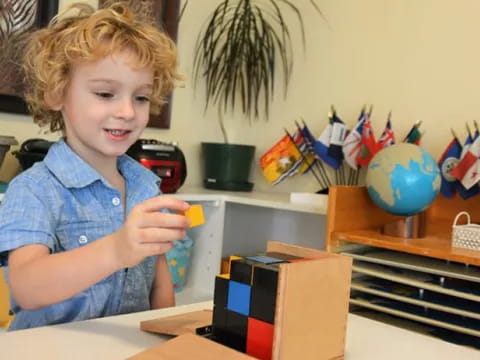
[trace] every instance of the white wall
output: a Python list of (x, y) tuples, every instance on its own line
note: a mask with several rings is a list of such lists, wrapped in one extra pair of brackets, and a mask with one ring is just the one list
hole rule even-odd
[[(330, 104), (335, 104), (340, 116), (349, 124), (353, 124), (363, 103), (374, 104), (373, 123), (378, 137), (382, 130), (389, 110), (393, 110), (393, 124), (397, 137), (403, 137), (415, 120), (423, 120), (422, 129), (426, 132), (422, 145), (437, 158), (450, 138), (450, 126), (461, 136), (465, 137), (465, 122), (479, 119), (478, 85), (480, 81), (480, 49), (478, 45), (480, 1), (472, 0), (455, 1), (447, 0), (316, 0), (328, 20), (329, 26), (312, 11), (308, 0), (298, 0), (294, 3), (302, 10), (307, 28), (307, 52), (303, 57), (298, 34), (294, 36), (298, 43), (294, 74), (287, 99), (277, 98), (269, 122), (260, 121), (251, 125), (239, 115), (225, 115), (231, 139), (235, 142), (257, 145), (256, 159), (283, 135), (283, 127), (294, 130), (294, 120), (303, 117), (317, 135), (325, 125)], [(201, 184), (200, 164), (200, 141), (221, 141), (222, 137), (217, 122), (217, 113), (214, 109), (203, 116), (203, 98), (201, 92), (194, 93), (191, 80), (193, 52), (194, 44), (202, 21), (220, 0), (191, 0), (181, 24), (178, 44), (182, 71), (187, 77), (185, 87), (176, 90), (173, 102), (172, 126), (170, 130), (147, 129), (144, 136), (167, 140), (177, 140), (186, 153), (189, 170), (187, 184), (197, 185)], [(0, 135), (16, 135), (19, 141), (38, 135), (38, 130), (27, 117), (0, 113)], [(276, 187), (271, 187), (262, 177), (259, 168), (255, 165), (253, 177), (258, 191), (312, 191), (317, 189), (314, 177), (308, 176), (289, 179)], [(0, 172), (0, 180), (9, 179), (17, 170), (16, 160), (9, 155)], [(72, 1), (62, 0), (61, 6)]]

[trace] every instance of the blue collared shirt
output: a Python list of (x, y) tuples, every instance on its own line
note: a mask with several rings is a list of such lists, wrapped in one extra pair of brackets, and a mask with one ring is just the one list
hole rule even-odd
[[(0, 207), (0, 264), (7, 265), (9, 251), (29, 244), (41, 244), (47, 247), (52, 254), (74, 249), (85, 245), (118, 230), (134, 206), (143, 201), (159, 194), (159, 179), (155, 174), (126, 155), (118, 157), (118, 167), (125, 180), (126, 188), (126, 215), (121, 200), (120, 193), (74, 152), (61, 140), (51, 147), (45, 159), (19, 175), (10, 184)], [(111, 275), (69, 299), (34, 311), (27, 311), (19, 307), (11, 296), (11, 309), (15, 315), (10, 330), (21, 329), (146, 310), (150, 309), (149, 297), (155, 274), (156, 256), (147, 258), (135, 267), (119, 271)], [(96, 266), (85, 259), (84, 267)], [(81, 266), (77, 271), (82, 272)]]

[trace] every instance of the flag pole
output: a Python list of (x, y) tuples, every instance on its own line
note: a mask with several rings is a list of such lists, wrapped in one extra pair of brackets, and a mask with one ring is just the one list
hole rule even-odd
[(354, 185), (354, 182), (356, 170), (354, 170), (354, 169), (350, 167), (349, 170), (348, 182), (347, 185)]
[[(345, 171), (344, 162), (343, 159), (339, 169), (339, 176), (340, 182), (342, 185), (346, 185), (346, 178)], [(334, 116), (337, 116), (337, 112), (333, 104), (331, 104), (331, 110)], [(342, 146), (343, 148), (343, 143)]]
[(451, 133), (456, 141), (460, 143), (459, 139), (454, 130), (452, 129), (454, 128), (450, 128), (451, 132)]
[[(335, 109), (332, 103), (331, 108), (331, 109), (327, 115), (327, 117), (330, 124), (331, 119), (333, 118), (333, 114), (335, 114)], [(334, 169), (335, 177), (335, 183), (336, 185), (339, 184), (339, 174), (338, 169)], [(327, 150), (328, 152), (328, 149)]]
[(468, 122), (466, 122), (465, 125), (466, 125), (467, 133), (470, 139), (471, 137), (472, 139), (472, 134), (470, 128), (468, 124)]
[[(335, 178), (337, 182), (337, 184), (345, 185), (345, 168), (343, 165), (343, 159), (342, 162), (340, 165), (339, 169), (336, 169), (335, 172)], [(337, 114), (337, 110), (333, 104), (331, 104), (330, 107), (330, 109), (332, 113), (332, 117), (335, 116), (336, 118)], [(343, 143), (342, 146), (343, 148)], [(337, 175), (338, 173), (338, 177)]]
[(369, 108), (368, 114), (367, 115), (370, 120), (371, 116), (371, 115), (373, 111), (373, 104), (371, 104)]

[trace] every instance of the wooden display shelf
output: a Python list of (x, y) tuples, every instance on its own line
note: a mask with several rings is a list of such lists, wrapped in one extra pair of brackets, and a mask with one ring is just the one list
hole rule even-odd
[(411, 323), (411, 328), (415, 329), (419, 323), (426, 324), (432, 330), (431, 334), (442, 334), (447, 330), (454, 340), (461, 336), (463, 343), (478, 348), (480, 333), (480, 321), (476, 310), (480, 301), (480, 251), (451, 247), (452, 223), (456, 215), (461, 211), (468, 211), (473, 222), (480, 223), (480, 196), (465, 200), (459, 198), (447, 199), (440, 195), (425, 212), (425, 237), (411, 239), (382, 235), (381, 230), (383, 226), (401, 218), (387, 213), (372, 202), (365, 187), (336, 186), (330, 188), (327, 218), (326, 244), (328, 251), (349, 255), (354, 259), (352, 268), (351, 311), (361, 314), (367, 309), (372, 313), (388, 322), (397, 321), (384, 316), (388, 314)]
[(335, 239), (378, 247), (398, 251), (435, 258), (475, 265), (480, 265), (480, 251), (476, 251), (459, 248), (453, 248), (451, 245), (451, 240), (443, 237), (432, 235), (428, 235), (424, 238), (418, 239), (404, 239), (382, 235), (378, 230), (358, 230), (347, 232), (333, 232), (332, 235)]
[(435, 258), (475, 265), (480, 265), (480, 251), (451, 247), (451, 237), (452, 223), (456, 214), (461, 211), (468, 211), (472, 217), (472, 221), (480, 223), (480, 198), (476, 197), (466, 200), (459, 198), (447, 199), (440, 195), (426, 211), (426, 236), (418, 239), (406, 239), (384, 235), (380, 233), (381, 227), (386, 224), (399, 218), (384, 211), (375, 205), (370, 199), (365, 187), (341, 186), (330, 187), (328, 210), (326, 238), (326, 249), (333, 252), (342, 245), (345, 241), (414, 254)]

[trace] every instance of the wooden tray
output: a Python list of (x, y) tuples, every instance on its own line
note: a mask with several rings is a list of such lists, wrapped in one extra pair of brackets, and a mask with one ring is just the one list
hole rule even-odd
[(352, 271), (384, 279), (417, 287), (421, 289), (425, 289), (469, 300), (480, 302), (480, 296), (465, 292), (443, 287), (439, 285), (433, 284), (431, 282), (434, 278), (426, 274), (421, 273), (413, 274), (405, 272), (400, 273), (396, 272), (389, 268), (382, 267), (381, 265), (363, 263), (359, 264), (355, 262), (352, 267)]
[(352, 258), (363, 261), (412, 270), (433, 274), (441, 276), (445, 276), (480, 283), (480, 268), (473, 266), (466, 266), (465, 264), (448, 262), (444, 260), (430, 258), (393, 251), (382, 251), (377, 248), (372, 248), (376, 251), (364, 251), (364, 253), (346, 252), (342, 252), (342, 254), (351, 256)]
[(252, 360), (253, 358), (207, 339), (191, 334), (184, 334), (166, 342), (162, 343), (136, 355), (130, 358), (130, 360), (184, 360), (188, 359), (201, 360)]
[(202, 310), (193, 312), (167, 317), (166, 317), (140, 322), (140, 329), (144, 331), (158, 333), (166, 335), (172, 335), (195, 334), (197, 333), (197, 329), (206, 327), (212, 325), (212, 310)]
[(350, 298), (350, 303), (355, 305), (364, 307), (372, 309), (393, 315), (412, 320), (447, 329), (475, 336), (480, 338), (480, 331), (464, 327), (443, 321), (432, 319), (405, 311), (400, 310), (391, 308), (386, 306), (377, 304), (361, 299), (354, 299)]
[[(352, 290), (355, 290), (366, 293), (411, 304), (446, 312), (453, 314), (472, 318), (480, 320), (480, 313), (472, 311), (474, 306), (467, 310), (460, 304), (456, 304), (456, 307), (445, 306), (441, 301), (435, 302), (416, 298), (398, 294), (393, 291), (387, 289), (383, 290), (379, 290), (378, 287), (367, 280), (353, 280), (351, 286)], [(452, 302), (455, 299), (462, 300), (457, 298), (452, 298)]]

